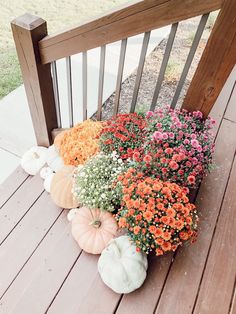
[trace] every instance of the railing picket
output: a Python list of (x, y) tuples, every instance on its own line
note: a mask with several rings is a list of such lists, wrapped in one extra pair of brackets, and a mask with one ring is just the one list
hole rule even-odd
[(83, 51), (83, 55), (82, 72), (83, 90), (83, 120), (86, 120), (87, 118), (87, 51), (85, 51), (84, 53)]
[(209, 16), (209, 13), (207, 13), (202, 16), (200, 21), (195, 35), (193, 41), (192, 45), (190, 50), (185, 64), (179, 81), (171, 104), (171, 108), (174, 108), (176, 105), (180, 94), (191, 65), (193, 59), (200, 40), (206, 24), (207, 20)]
[(134, 112), (135, 110), (136, 105), (138, 96), (139, 89), (143, 72), (144, 64), (149, 42), (151, 32), (146, 32), (144, 35), (141, 52), (139, 62), (134, 89), (133, 94), (130, 110), (130, 112)]
[(174, 23), (173, 25), (172, 23), (171, 29), (166, 46), (162, 62), (156, 85), (153, 96), (152, 102), (150, 108), (150, 109), (152, 112), (155, 108), (162, 84), (164, 77), (166, 69), (169, 59), (172, 48), (176, 34), (178, 26), (178, 23)]
[(52, 69), (53, 90), (54, 90), (55, 104), (57, 118), (58, 128), (61, 128), (62, 126), (61, 120), (60, 103), (59, 97), (58, 82), (57, 70), (56, 61), (53, 61), (51, 65)]
[(71, 64), (71, 58), (70, 56), (66, 58), (66, 62), (67, 80), (67, 84), (68, 96), (68, 100), (69, 118), (69, 126), (72, 127), (73, 127), (74, 122), (73, 115), (73, 104), (72, 87), (72, 81)]
[(97, 116), (97, 120), (101, 120), (102, 116), (102, 112), (103, 94), (104, 77), (105, 63), (106, 47), (105, 45), (101, 47), (100, 56), (99, 80), (98, 95), (98, 105)]
[(122, 80), (124, 67), (125, 58), (127, 43), (127, 38), (125, 39), (123, 39), (121, 43), (120, 55), (119, 62), (118, 72), (116, 86), (115, 100), (114, 107), (114, 116), (118, 113), (120, 96)]

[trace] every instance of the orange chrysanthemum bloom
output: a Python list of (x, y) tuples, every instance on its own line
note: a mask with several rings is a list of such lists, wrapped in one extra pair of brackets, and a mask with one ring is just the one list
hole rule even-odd
[(67, 165), (72, 165), (76, 166), (80, 164), (84, 164), (89, 158), (96, 154), (99, 150), (98, 139), (97, 137), (100, 132), (105, 124), (105, 122), (87, 120), (81, 123), (80, 123), (64, 133), (60, 141), (59, 146), (59, 151), (62, 158), (66, 166)]
[(118, 222), (120, 217), (126, 217), (126, 227), (128, 234), (139, 249), (147, 253), (155, 251), (157, 255), (161, 255), (168, 251), (174, 251), (185, 241), (191, 239), (192, 243), (196, 237), (196, 232), (198, 217), (194, 205), (187, 202), (188, 198), (184, 189), (176, 184), (169, 182), (164, 182), (158, 179), (151, 177), (146, 177), (141, 173), (133, 171), (122, 174), (117, 183), (123, 193), (122, 206), (116, 215)]

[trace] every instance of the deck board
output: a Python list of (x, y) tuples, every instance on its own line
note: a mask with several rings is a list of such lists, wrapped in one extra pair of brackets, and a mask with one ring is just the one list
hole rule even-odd
[[(0, 270), (7, 266), (6, 270), (1, 276), (0, 292), (0, 296), (4, 293), (7, 288), (26, 262), (32, 253), (37, 247), (41, 240), (45, 235), (45, 234), (57, 218), (61, 211), (58, 207), (53, 205), (47, 193), (43, 193), (43, 194), (35, 204), (34, 204), (22, 223), (18, 224), (16, 228), (2, 245), (1, 250), (2, 253), (0, 257)], [(46, 215), (47, 219), (44, 219)], [(18, 240), (18, 239), (20, 239), (20, 244)], [(45, 215), (45, 210), (47, 212)], [(14, 258), (17, 256), (17, 259)]]
[(0, 209), (15, 192), (25, 181), (29, 176), (20, 166), (1, 184), (0, 185)]
[[(19, 301), (23, 294), (25, 289), (29, 284), (32, 279), (38, 274), (38, 272), (43, 266), (48, 255), (56, 246), (61, 240), (61, 236), (64, 236), (64, 230), (68, 230), (67, 222), (66, 213), (62, 212), (56, 221), (48, 231), (43, 241), (39, 245), (28, 261), (23, 267), (21, 271), (11, 285), (4, 295), (1, 299), (0, 304), (0, 313), (10, 313), (11, 311)], [(24, 289), (21, 288), (24, 287)]]
[[(202, 184), (196, 200), (196, 205), (200, 213), (200, 224), (198, 241), (192, 246), (180, 248), (177, 253), (169, 274), (160, 300), (157, 309), (156, 313), (160, 314), (169, 313), (188, 313), (192, 311), (207, 256), (214, 230), (215, 225), (223, 198), (235, 152), (236, 142), (236, 124), (230, 121), (224, 120), (221, 127), (216, 143), (216, 149), (215, 156), (217, 165), (223, 165), (216, 168), (214, 172), (205, 179)], [(178, 283), (177, 285), (173, 283)]]
[(236, 181), (236, 160), (234, 160), (234, 165), (231, 172), (219, 218), (216, 226), (215, 235), (212, 243), (203, 278), (200, 288), (196, 305), (194, 312), (196, 314), (200, 313), (204, 314), (213, 313), (215, 314), (228, 313), (230, 308), (231, 298), (234, 286), (236, 271), (236, 195), (235, 191)]
[[(45, 313), (45, 312), (68, 274), (73, 266), (79, 255), (80, 251), (72, 238), (70, 230), (70, 225), (68, 222), (65, 229), (58, 235), (58, 241), (53, 249), (45, 254), (44, 261), (40, 268), (34, 273), (33, 277), (30, 277), (26, 287), (24, 287), (24, 292), (16, 304), (11, 313), (19, 314), (19, 310), (22, 313), (29, 313), (29, 309), (33, 309), (31, 313)], [(77, 283), (79, 282), (77, 278)]]
[(75, 313), (88, 314), (94, 313), (99, 314), (147, 314), (151, 313), (166, 314), (188, 314), (192, 313), (236, 314), (235, 276), (236, 272), (236, 233), (235, 228), (236, 210), (235, 206), (236, 164), (235, 158), (236, 140), (236, 114), (235, 105), (236, 89), (235, 85), (236, 69), (234, 69), (216, 103), (211, 114), (217, 121), (216, 126), (216, 169), (203, 181), (196, 199), (196, 204), (200, 212), (201, 221), (198, 240), (195, 245), (182, 247), (176, 253), (160, 257), (150, 256), (147, 279), (141, 289), (127, 295), (118, 295), (104, 285), (97, 271), (97, 263), (98, 257), (82, 252), (71, 236), (71, 227), (66, 218), (67, 211), (60, 209), (53, 204), (49, 196), (43, 189), (42, 181), (39, 176), (30, 177), (19, 167), (0, 187), (0, 313), (40, 314), (44, 313), (57, 314), (71, 314)]
[(25, 181), (16, 191), (12, 196), (3, 206), (0, 211), (0, 245), (7, 237), (11, 233), (14, 228), (21, 220), (34, 204), (43, 192), (44, 190), (41, 178), (37, 175), (33, 177), (28, 177)]

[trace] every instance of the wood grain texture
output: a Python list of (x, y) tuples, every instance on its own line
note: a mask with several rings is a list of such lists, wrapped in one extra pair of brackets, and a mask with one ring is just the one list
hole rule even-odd
[(51, 130), (57, 127), (57, 120), (53, 88), (50, 65), (42, 65), (41, 62), (38, 47), (38, 41), (47, 35), (47, 29), (45, 21), (37, 17), (28, 14), (24, 14), (16, 19), (11, 23), (13, 35), (20, 64), (25, 88), (33, 124), (38, 145), (49, 146), (52, 140), (51, 137)]
[(15, 192), (24, 182), (29, 176), (22, 168), (20, 165), (1, 185), (0, 183), (0, 209), (5, 203)]
[(236, 62), (236, 21), (235, 17), (236, 11), (236, 0), (225, 0), (223, 4), (204, 51), (189, 88), (182, 107), (190, 111), (195, 110), (200, 110), (204, 113), (205, 117), (208, 115), (233, 68)]
[(29, 177), (24, 183), (14, 194), (5, 204), (0, 211), (0, 244), (2, 243), (12, 230), (19, 222), (24, 216), (39, 197), (42, 193), (44, 191), (42, 179), (38, 175), (34, 177)]
[(168, 272), (170, 266), (173, 258), (173, 254), (168, 254), (162, 257), (157, 257), (153, 256), (149, 258), (148, 268), (148, 272), (147, 277), (142, 288), (137, 290), (130, 294), (124, 295), (122, 299), (116, 312), (118, 314), (151, 314), (154, 312), (158, 298), (160, 297)]
[[(88, 310), (89, 306), (98, 300), (104, 293), (103, 289), (98, 291), (96, 290), (97, 293), (95, 298), (89, 297), (89, 303), (86, 304), (86, 310), (82, 311), (79, 309), (83, 299), (89, 296), (93, 293), (92, 284), (98, 275), (97, 270), (97, 265), (98, 255), (93, 255), (83, 252), (80, 257), (77, 261), (58, 294), (53, 303), (48, 310), (48, 313), (68, 313), (72, 314), (77, 313), (89, 313)], [(111, 303), (112, 300), (106, 299), (107, 304)], [(107, 289), (111, 295), (112, 294), (111, 290)], [(95, 313), (99, 313), (97, 308)], [(106, 313), (105, 311), (102, 313)]]
[(225, 119), (222, 123), (217, 139), (215, 156), (217, 167), (203, 182), (200, 188), (196, 201), (196, 205), (199, 212), (200, 219), (198, 240), (194, 245), (181, 248), (176, 255), (167, 279), (156, 313), (163, 314), (175, 313), (176, 314), (191, 313), (194, 306), (195, 299), (198, 289), (213, 234), (215, 224), (219, 213), (232, 163), (234, 157), (236, 144), (236, 124)]
[(155, 1), (143, 1), (127, 7), (120, 11), (114, 12), (92, 22), (85, 24), (61, 34), (46, 37), (39, 42), (39, 46), (41, 58), (43, 64), (84, 51), (94, 48), (132, 36), (171, 24), (192, 17), (204, 14), (220, 8), (222, 4), (222, 0), (159, 0)]
[[(203, 278), (194, 311), (195, 314), (199, 313), (204, 314), (212, 313), (216, 314), (229, 313), (231, 298), (233, 293), (236, 274), (236, 195), (235, 191), (236, 181), (236, 159), (234, 163), (229, 180), (218, 222), (217, 222), (215, 234), (205, 269)], [(230, 272), (225, 271), (227, 268)]]
[(222, 121), (222, 118), (225, 117), (227, 111), (228, 113), (229, 104), (234, 88), (235, 81), (236, 75), (236, 68), (235, 66), (229, 77), (227, 80), (227, 82), (224, 86), (213, 107), (210, 113), (210, 115), (216, 122), (214, 126), (214, 131), (217, 132)]
[(236, 81), (231, 95), (227, 109), (225, 114), (225, 118), (232, 121), (236, 122)]
[(232, 301), (231, 305), (230, 312), (229, 314), (236, 314), (236, 289), (235, 287), (234, 293), (232, 297)]
[[(15, 277), (21, 269), (29, 257), (35, 249), (48, 230), (60, 214), (62, 210), (52, 203), (50, 196), (47, 192), (44, 192), (26, 215), (22, 221), (9, 236), (5, 242), (1, 245), (0, 264), (0, 269), (5, 268), (6, 271), (1, 274), (0, 297), (1, 297)], [(15, 259), (16, 255), (18, 259)]]
[[(65, 233), (64, 231), (68, 229), (66, 215), (68, 211), (63, 211), (63, 212), (52, 226), (37, 248), (34, 253), (29, 259), (13, 282), (0, 301), (0, 313), (10, 313), (22, 297), (25, 289), (22, 287), (27, 287), (29, 283), (29, 277), (31, 281), (36, 275), (37, 277), (38, 272), (43, 266), (45, 264), (45, 260), (53, 249), (57, 246), (58, 242), (60, 242)], [(46, 210), (50, 210), (52, 206), (48, 206)], [(43, 216), (44, 220), (47, 217)]]
[[(61, 232), (54, 248), (45, 255), (43, 263), (30, 279), (24, 289), (23, 293), (15, 305), (13, 310), (11, 312), (12, 314), (27, 313), (41, 314), (46, 312), (47, 309), (69, 272), (81, 251), (77, 244), (73, 239), (71, 235), (71, 228), (70, 223), (67, 222), (66, 227)], [(79, 279), (77, 279), (77, 284), (79, 283)]]

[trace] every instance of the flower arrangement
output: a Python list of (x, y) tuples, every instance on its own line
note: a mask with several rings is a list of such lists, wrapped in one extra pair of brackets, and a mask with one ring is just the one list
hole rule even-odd
[(60, 154), (63, 160), (65, 165), (71, 165), (76, 166), (84, 163), (91, 157), (96, 154), (99, 150), (99, 148), (97, 136), (101, 130), (105, 122), (87, 120), (66, 131), (63, 135), (62, 139), (60, 139), (60, 149), (59, 147)]
[(156, 177), (164, 181), (168, 180), (184, 186), (193, 188), (197, 187), (203, 178), (210, 170), (212, 166), (212, 155), (214, 148), (212, 128), (215, 121), (209, 118), (204, 122), (202, 113), (198, 111), (191, 113), (184, 110), (174, 110), (167, 106), (164, 108), (158, 109), (154, 112), (147, 112), (147, 125), (146, 130), (148, 135), (146, 140), (143, 154), (135, 153), (133, 157), (134, 162), (132, 166), (144, 171), (147, 175)]
[(142, 251), (148, 253), (155, 250), (156, 255), (161, 255), (168, 251), (175, 251), (179, 245), (188, 240), (194, 241), (197, 235), (196, 231), (198, 218), (194, 204), (190, 203), (186, 193), (189, 189), (181, 187), (175, 183), (165, 182), (151, 177), (147, 177), (141, 172), (137, 172), (134, 168), (129, 168), (126, 172), (118, 176), (116, 188), (120, 193), (122, 200), (121, 207), (116, 216), (117, 221), (120, 228), (125, 228), (129, 236), (136, 245), (137, 251)]
[(105, 127), (101, 130), (100, 135), (100, 149), (105, 153), (111, 153), (115, 151), (119, 154), (122, 159), (125, 160), (132, 157), (134, 153), (141, 152), (142, 148), (145, 138), (144, 130), (146, 126), (146, 120), (143, 114), (131, 113), (129, 114), (119, 114), (115, 117), (108, 121)]
[(98, 208), (101, 210), (112, 212), (120, 207), (120, 198), (118, 192), (112, 187), (119, 174), (124, 171), (124, 165), (122, 160), (114, 153), (106, 155), (100, 153), (95, 156), (88, 161), (81, 170), (76, 173), (75, 177), (73, 191), (75, 197), (85, 206), (92, 208)]

